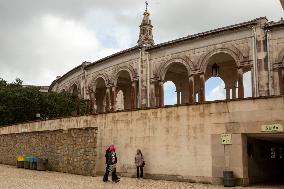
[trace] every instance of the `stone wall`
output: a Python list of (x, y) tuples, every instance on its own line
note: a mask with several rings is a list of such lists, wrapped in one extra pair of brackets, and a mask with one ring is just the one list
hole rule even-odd
[(48, 170), (69, 173), (95, 176), (96, 152), (96, 140), (97, 128), (84, 128), (78, 129), (75, 129), (31, 132), (16, 133), (0, 135), (0, 163), (12, 165), (16, 165), (16, 159), (19, 154), (24, 153), (48, 159)]
[[(145, 176), (149, 178), (155, 178), (213, 183), (222, 183), (223, 170), (228, 169), (234, 171), (234, 175), (240, 184), (245, 184), (248, 180), (247, 139), (247, 134), (263, 134), (261, 125), (278, 124), (284, 125), (284, 95), (279, 97), (259, 98), (252, 98), (243, 100), (223, 101), (199, 104), (178, 106), (103, 114), (68, 118), (38, 122), (21, 124), (0, 128), (0, 134), (40, 131), (63, 129), (89, 127), (97, 127), (98, 131), (96, 148), (97, 152), (96, 161), (96, 174), (103, 174), (105, 167), (105, 150), (112, 143), (116, 145), (118, 160), (117, 172), (125, 176), (133, 176), (137, 173), (134, 163), (134, 158), (137, 148), (141, 149), (144, 155), (146, 161), (145, 172)], [(232, 144), (225, 147), (221, 143), (220, 135), (223, 133), (232, 134)], [(2, 154), (10, 151), (7, 148)], [(284, 134), (278, 137), (284, 137)]]

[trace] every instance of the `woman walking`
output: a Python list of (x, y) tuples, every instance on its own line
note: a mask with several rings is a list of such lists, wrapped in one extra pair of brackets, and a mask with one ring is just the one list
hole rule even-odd
[[(135, 156), (135, 164), (137, 168), (137, 178), (143, 178), (143, 168), (145, 165), (144, 158), (142, 153), (140, 149), (137, 149), (137, 152)], [(140, 171), (140, 175), (139, 173)]]
[(108, 181), (108, 177), (110, 170), (112, 173), (112, 181), (117, 182), (121, 181), (119, 180), (121, 179), (117, 176), (116, 171), (117, 157), (115, 152), (115, 148), (114, 145), (110, 145), (108, 149), (107, 148), (105, 156), (106, 160), (106, 171), (103, 178), (103, 181), (106, 182)]

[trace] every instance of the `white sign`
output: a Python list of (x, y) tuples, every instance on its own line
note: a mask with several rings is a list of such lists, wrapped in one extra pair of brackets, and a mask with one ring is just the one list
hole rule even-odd
[(283, 126), (280, 124), (273, 124), (269, 125), (262, 125), (261, 127), (261, 131), (264, 132), (283, 132)]
[(232, 144), (232, 134), (221, 134), (221, 144), (228, 145)]

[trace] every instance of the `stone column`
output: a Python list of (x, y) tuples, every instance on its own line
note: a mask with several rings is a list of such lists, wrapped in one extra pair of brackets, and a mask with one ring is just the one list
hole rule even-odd
[(164, 105), (164, 94), (163, 81), (159, 81), (159, 107), (163, 107)]
[(282, 85), (281, 89), (282, 87), (281, 95), (284, 95), (284, 68), (280, 69), (282, 70), (281, 73), (282, 71), (281, 83), (281, 87)]
[(283, 95), (284, 93), (284, 68), (278, 68), (278, 72), (279, 84), (279, 95)]
[(205, 100), (205, 77), (203, 73), (201, 74), (200, 75), (200, 80), (199, 78), (200, 83), (200, 87), (199, 98), (199, 100), (198, 98), (199, 102), (204, 102)]
[(110, 110), (110, 87), (107, 87), (106, 90), (106, 112), (109, 112)]
[(190, 76), (189, 79), (189, 94), (188, 98), (189, 96), (189, 101), (187, 101), (191, 104), (195, 103), (194, 102), (195, 97), (194, 92), (194, 76)]
[(181, 104), (181, 99), (180, 101), (181, 97), (181, 92), (180, 91), (176, 91), (177, 95), (177, 104)]
[(137, 83), (136, 81), (132, 81), (131, 88), (131, 108), (132, 110), (137, 108)]
[(243, 70), (244, 69), (240, 68), (238, 70), (238, 98), (240, 99), (244, 98), (244, 94), (243, 79)]
[(116, 86), (112, 86), (111, 89), (111, 111), (116, 111)]
[(95, 91), (91, 91), (89, 92), (90, 94), (90, 112), (92, 113), (96, 113), (96, 104)]
[(151, 81), (150, 88), (150, 107), (155, 107), (156, 105), (156, 98), (157, 100), (156, 95), (155, 82)]
[(232, 91), (232, 99), (236, 99), (236, 88), (237, 87), (233, 86)]
[(159, 89), (160, 91), (159, 86), (159, 82), (158, 81), (154, 81), (154, 87), (155, 93), (154, 91), (155, 95), (155, 107), (159, 107), (160, 106)]
[(228, 87), (224, 88), (226, 89), (226, 100), (229, 100), (230, 98), (230, 88)]

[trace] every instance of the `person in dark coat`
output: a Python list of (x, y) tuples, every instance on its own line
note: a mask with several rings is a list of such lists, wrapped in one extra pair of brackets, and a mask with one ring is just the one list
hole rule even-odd
[[(135, 156), (135, 164), (137, 168), (137, 178), (143, 178), (143, 168), (145, 165), (145, 163), (143, 155), (140, 149), (137, 149), (137, 152)], [(139, 171), (140, 169), (140, 173), (139, 175)]]
[(116, 171), (117, 157), (115, 152), (115, 148), (114, 145), (110, 145), (108, 149), (107, 148), (105, 156), (106, 160), (106, 163), (105, 161), (106, 167), (106, 171), (103, 178), (103, 181), (106, 182), (108, 181), (108, 178), (109, 172), (112, 172), (112, 181), (117, 182), (121, 181), (119, 180), (121, 179), (117, 176)]

